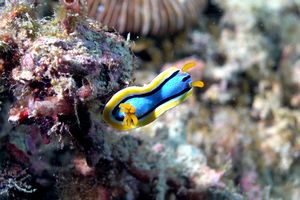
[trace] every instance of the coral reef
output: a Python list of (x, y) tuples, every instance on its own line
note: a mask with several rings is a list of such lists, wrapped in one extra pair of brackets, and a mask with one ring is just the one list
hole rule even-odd
[(1, 86), (5, 89), (0, 94), (4, 105), (1, 111), (0, 144), (1, 149), (0, 180), (0, 198), (29, 199), (193, 199), (209, 199), (213, 197), (229, 199), (243, 199), (232, 187), (228, 187), (222, 182), (224, 170), (215, 170), (207, 166), (206, 159), (201, 150), (187, 143), (185, 135), (186, 121), (194, 108), (189, 105), (183, 105), (182, 111), (171, 111), (166, 119), (178, 115), (172, 126), (165, 124), (158, 125), (164, 120), (157, 121), (153, 129), (149, 131), (152, 126), (137, 130), (130, 134), (121, 133), (111, 128), (103, 122), (101, 116), (104, 105), (115, 92), (127, 86), (132, 82), (135, 65), (135, 59), (130, 49), (130, 42), (116, 33), (105, 30), (94, 21), (87, 18), (84, 1), (62, 1), (53, 18), (39, 18), (37, 13), (38, 5), (25, 1), (15, 1), (5, 5), (1, 13), (0, 34)]
[[(3, 76), (10, 77), (14, 84), (13, 92), (18, 98), (11, 109), (9, 117), (10, 122), (20, 124), (40, 123), (44, 126), (48, 123), (47, 129), (58, 130), (62, 122), (59, 118), (77, 115), (77, 106), (88, 106), (89, 102), (98, 101), (99, 106), (113, 93), (125, 86), (130, 82), (133, 68), (133, 56), (130, 51), (127, 43), (119, 36), (112, 33), (102, 31), (101, 28), (89, 21), (85, 21), (74, 14), (67, 14), (59, 13), (53, 21), (43, 21), (39, 22), (30, 15), (31, 8), (25, 5), (16, 5), (10, 13), (14, 13), (14, 16), (8, 14), (4, 14), (2, 24), (3, 29), (2, 38), (3, 43), (7, 43), (11, 40), (16, 46), (8, 45), (17, 53), (12, 53), (16, 58), (9, 58), (9, 54), (4, 53), (1, 57), (3, 61), (3, 68), (8, 70), (11, 73)], [(7, 33), (8, 29), (11, 33)], [(12, 70), (10, 66), (14, 66)], [(44, 134), (51, 134), (46, 132)]]
[[(128, 1), (105, 1), (94, 1), (62, 0), (55, 12), (55, 18), (38, 18), (45, 7), (37, 2), (24, 1), (0, 2), (1, 15), (0, 28), (0, 136), (0, 198), (29, 199), (211, 199), (299, 199), (300, 181), (299, 177), (300, 121), (299, 43), (300, 27), (299, 2), (291, 0), (273, 0), (269, 1), (249, 0), (242, 1), (230, 0), (209, 0), (204, 11), (204, 1)], [(205, 80), (204, 90), (195, 91), (193, 96), (149, 125), (129, 132), (118, 132), (103, 122), (101, 116), (105, 103), (118, 91), (131, 84), (142, 86), (150, 81), (161, 71), (172, 66), (180, 67), (191, 61), (196, 62), (198, 66), (189, 72), (195, 80)], [(112, 26), (123, 33), (130, 32), (137, 35), (145, 35), (133, 43), (86, 17), (87, 12), (105, 25)], [(152, 12), (134, 13), (139, 9), (151, 10), (157, 6), (164, 8), (163, 4), (170, 4), (170, 8)], [(180, 33), (160, 36), (182, 30), (182, 22), (196, 25)], [(194, 11), (186, 12), (183, 5), (193, 6)], [(128, 20), (143, 15), (140, 22)], [(196, 13), (202, 13), (201, 17), (195, 18)], [(161, 19), (167, 12), (168, 18)]]

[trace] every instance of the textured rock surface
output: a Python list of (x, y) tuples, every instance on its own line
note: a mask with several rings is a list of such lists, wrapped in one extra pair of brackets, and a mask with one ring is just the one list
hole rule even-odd
[[(55, 18), (38, 19), (35, 5), (25, 3), (19, 2), (11, 2), (1, 11), (0, 32), (0, 59), (1, 85), (4, 91), (0, 93), (3, 106), (1, 113), (0, 145), (1, 151), (0, 158), (1, 162), (0, 191), (1, 198), (31, 199), (174, 199), (209, 199), (213, 196), (232, 199), (241, 199), (241, 196), (230, 191), (222, 181), (224, 170), (215, 170), (207, 166), (206, 158), (201, 150), (187, 143), (186, 136), (187, 118), (194, 113), (188, 103), (175, 110), (163, 119), (157, 121), (153, 128), (139, 129), (130, 134), (117, 132), (102, 122), (101, 113), (104, 105), (113, 94), (132, 82), (135, 65), (135, 59), (130, 49), (130, 43), (114, 32), (107, 32), (96, 23), (85, 17), (82, 1), (62, 1), (62, 6), (56, 10)], [(166, 124), (164, 120), (171, 122), (172, 126)]]

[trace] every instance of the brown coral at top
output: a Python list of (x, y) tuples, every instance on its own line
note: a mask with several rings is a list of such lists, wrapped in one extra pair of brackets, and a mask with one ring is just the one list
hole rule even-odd
[(129, 32), (145, 35), (163, 35), (169, 33), (173, 33), (183, 28), (188, 24), (194, 23), (198, 17), (205, 4), (205, 0), (88, 0), (88, 8), (89, 16), (94, 18), (105, 25), (117, 29), (120, 33)]

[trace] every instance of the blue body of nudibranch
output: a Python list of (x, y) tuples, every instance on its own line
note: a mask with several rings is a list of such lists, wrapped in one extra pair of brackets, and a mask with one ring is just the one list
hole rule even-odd
[[(138, 94), (126, 97), (119, 103), (129, 103), (134, 106), (136, 110), (135, 114), (139, 120), (148, 115), (149, 113), (154, 111), (158, 107), (163, 104), (173, 100), (185, 94), (193, 88), (190, 86), (191, 80), (192, 82), (190, 75), (186, 73), (181, 73), (177, 69), (171, 76), (166, 79), (150, 92), (142, 94)], [(124, 118), (124, 113), (120, 111), (120, 107), (116, 106), (112, 113), (117, 120), (122, 122)]]

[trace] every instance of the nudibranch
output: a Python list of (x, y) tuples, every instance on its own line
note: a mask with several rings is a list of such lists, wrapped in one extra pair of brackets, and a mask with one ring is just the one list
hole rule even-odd
[(119, 91), (109, 100), (104, 109), (103, 116), (104, 121), (111, 125), (113, 127), (119, 130), (128, 130), (147, 125), (152, 122), (165, 112), (170, 109), (176, 106), (187, 98), (192, 94), (193, 87), (204, 87), (204, 83), (201, 81), (197, 81), (193, 82), (190, 75), (186, 72), (196, 64), (194, 63), (188, 63), (181, 69), (174, 67), (169, 68), (161, 73), (148, 84), (142, 87), (134, 86), (128, 87)]

